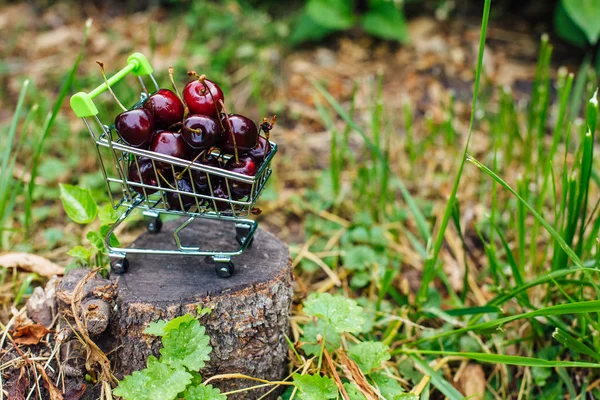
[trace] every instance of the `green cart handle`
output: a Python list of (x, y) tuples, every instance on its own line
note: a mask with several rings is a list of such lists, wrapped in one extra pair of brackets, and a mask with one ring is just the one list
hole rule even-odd
[[(94, 98), (108, 89), (107, 82), (105, 82), (89, 93), (79, 92), (73, 95), (70, 99), (70, 105), (77, 117), (81, 118), (94, 116), (98, 114), (98, 110), (93, 101)], [(108, 79), (108, 83), (111, 87), (132, 72), (136, 76), (142, 76), (149, 75), (154, 71), (147, 59), (143, 54), (137, 52), (130, 55), (127, 60), (127, 66), (122, 69)]]

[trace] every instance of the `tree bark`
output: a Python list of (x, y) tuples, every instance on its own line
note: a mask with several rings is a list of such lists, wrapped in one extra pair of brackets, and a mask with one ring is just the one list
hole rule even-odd
[[(160, 355), (161, 339), (142, 333), (149, 323), (162, 319), (169, 319), (187, 313), (196, 314), (198, 306), (211, 308), (212, 312), (200, 320), (211, 340), (211, 359), (201, 373), (204, 379), (217, 374), (238, 373), (270, 380), (279, 380), (285, 377), (288, 347), (285, 337), (288, 333), (290, 308), (292, 300), (292, 281), (291, 264), (287, 246), (271, 234), (258, 229), (253, 244), (242, 255), (231, 258), (235, 265), (235, 274), (229, 278), (218, 278), (212, 260), (197, 257), (128, 254), (129, 270), (124, 275), (112, 275), (111, 280), (116, 283), (116, 306), (107, 329), (101, 337), (105, 350), (118, 349), (110, 355), (118, 378), (144, 368), (149, 354)], [(237, 246), (233, 224), (218, 221), (202, 220), (184, 229), (180, 234), (184, 245), (198, 245), (216, 249), (230, 249)], [(144, 233), (132, 245), (153, 248), (164, 248), (166, 243), (173, 242), (172, 234), (179, 221), (164, 224), (161, 234)], [(210, 382), (224, 392), (256, 385), (252, 380), (224, 379)], [(227, 397), (231, 399), (257, 399), (268, 389), (241, 392)]]

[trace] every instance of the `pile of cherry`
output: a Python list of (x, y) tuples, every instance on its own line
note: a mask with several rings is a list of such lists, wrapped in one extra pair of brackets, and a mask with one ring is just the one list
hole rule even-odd
[[(115, 129), (122, 140), (130, 146), (177, 158), (250, 176), (254, 176), (271, 150), (269, 134), (275, 122), (275, 117), (270, 122), (266, 119), (258, 126), (250, 119), (240, 114), (228, 114), (225, 109), (223, 92), (215, 83), (190, 71), (189, 75), (195, 78), (185, 86), (182, 97), (174, 84), (174, 91), (162, 88), (148, 97), (140, 107), (122, 112), (115, 118)], [(170, 188), (182, 192), (212, 195), (216, 198), (239, 200), (249, 195), (253, 185), (231, 179), (228, 186), (224, 179), (201, 171), (180, 167), (173, 168), (171, 164), (144, 157), (131, 160), (128, 171), (128, 180), (154, 187)], [(187, 210), (197, 203), (195, 196), (188, 196), (165, 190), (169, 209)], [(144, 196), (156, 193), (157, 189), (131, 185), (133, 189)], [(232, 207), (224, 201), (215, 201), (217, 208), (223, 210)]]

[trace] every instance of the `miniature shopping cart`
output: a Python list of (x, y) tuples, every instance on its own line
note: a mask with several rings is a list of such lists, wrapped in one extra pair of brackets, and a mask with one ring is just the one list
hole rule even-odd
[[(79, 92), (72, 96), (70, 104), (77, 117), (82, 118), (94, 141), (107, 191), (114, 209), (123, 208), (124, 212), (110, 228), (105, 239), (113, 273), (124, 273), (128, 266), (127, 253), (199, 256), (209, 257), (214, 260), (218, 277), (230, 277), (234, 272), (232, 257), (239, 255), (251, 244), (257, 228), (257, 221), (248, 219), (260, 194), (272, 172), (270, 163), (277, 150), (276, 143), (270, 142), (272, 148), (254, 177), (232, 172), (216, 167), (132, 147), (124, 142), (117, 134), (113, 126), (105, 125), (98, 116), (99, 112), (92, 99), (99, 95), (115, 84), (131, 74), (138, 78), (142, 91), (139, 102), (131, 108), (140, 108), (149, 94), (143, 78), (149, 79), (158, 91), (159, 87), (152, 74), (153, 70), (145, 56), (135, 52), (127, 60), (127, 66), (89, 93)], [(161, 214), (173, 214), (187, 217), (173, 233), (176, 249), (155, 249), (113, 246), (110, 239), (115, 229), (125, 221), (135, 209), (141, 209), (148, 220), (147, 228), (150, 233), (159, 233), (162, 225)], [(208, 251), (196, 246), (183, 245), (179, 233), (197, 218), (204, 218), (230, 221), (235, 225), (236, 237), (239, 247), (234, 251)], [(144, 158), (150, 159), (158, 176), (158, 162), (162, 168), (169, 167), (174, 176), (186, 175), (192, 183), (193, 192), (181, 191), (178, 185), (171, 185), (159, 176), (149, 184), (142, 178), (139, 182), (128, 179), (129, 168), (140, 168), (140, 160)], [(249, 195), (240, 199), (231, 195), (231, 183), (251, 187)], [(209, 190), (197, 191), (194, 187), (194, 178), (192, 174), (206, 174)], [(217, 179), (224, 184), (227, 190), (227, 196), (215, 196), (214, 183)], [(225, 161), (229, 156), (214, 151), (213, 155)], [(181, 207), (173, 207), (167, 196), (181, 203)], [(187, 204), (193, 196), (193, 204), (190, 208), (184, 207), (184, 200)]]

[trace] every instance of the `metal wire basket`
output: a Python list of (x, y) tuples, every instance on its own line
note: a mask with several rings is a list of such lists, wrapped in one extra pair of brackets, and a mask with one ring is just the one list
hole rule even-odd
[[(72, 96), (70, 104), (77, 117), (82, 118), (93, 140), (108, 194), (114, 209), (124, 208), (123, 212), (107, 233), (105, 240), (111, 262), (112, 272), (122, 273), (127, 270), (128, 262), (126, 257), (129, 253), (199, 256), (208, 256), (214, 260), (217, 274), (221, 277), (229, 277), (235, 272), (231, 258), (240, 254), (251, 244), (258, 225), (256, 221), (248, 218), (252, 212), (255, 204), (271, 174), (271, 161), (277, 150), (277, 144), (270, 142), (271, 150), (254, 176), (248, 176), (216, 167), (136, 148), (127, 144), (117, 135), (113, 125), (106, 125), (100, 119), (93, 99), (108, 89), (106, 82), (89, 93), (79, 92)], [(162, 228), (161, 214), (173, 214), (188, 217), (175, 230), (173, 235), (177, 250), (112, 246), (110, 238), (115, 229), (125, 221), (136, 208), (141, 209), (148, 220), (147, 230), (157, 234)], [(184, 246), (180, 239), (180, 232), (197, 218), (205, 218), (231, 221), (235, 226), (238, 249), (234, 251), (208, 251), (196, 246)], [(153, 70), (145, 56), (135, 52), (127, 59), (127, 66), (108, 79), (108, 85), (112, 86), (130, 74), (138, 77), (142, 90), (140, 101), (131, 108), (140, 107), (149, 95), (143, 77), (149, 78), (157, 91), (159, 87), (152, 74)], [(142, 177), (141, 168), (150, 164), (154, 167), (154, 179), (131, 180), (129, 173), (132, 168)], [(191, 192), (182, 190), (177, 183), (171, 184), (162, 174), (172, 175), (174, 182), (187, 178), (193, 188)], [(239, 199), (231, 188), (242, 186), (250, 193)], [(214, 191), (217, 180), (226, 188), (226, 193)], [(230, 156), (213, 151), (213, 155), (227, 161)], [(207, 183), (201, 187), (195, 183), (200, 175)]]

